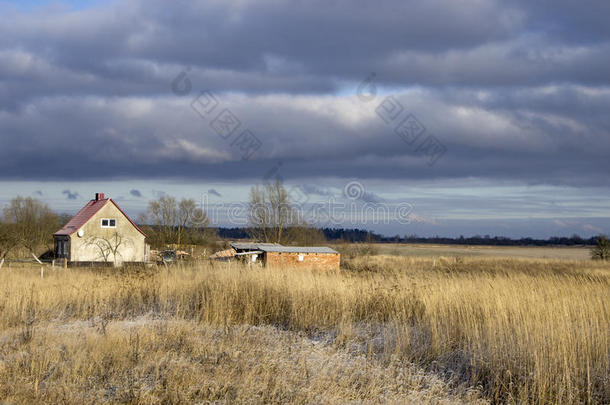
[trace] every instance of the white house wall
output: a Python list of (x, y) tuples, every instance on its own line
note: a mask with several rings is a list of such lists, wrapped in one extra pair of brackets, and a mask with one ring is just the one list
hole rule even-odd
[[(146, 259), (145, 236), (135, 228), (123, 213), (109, 200), (105, 206), (98, 211), (89, 221), (80, 228), (83, 232), (83, 236), (79, 237), (77, 231), (70, 236), (71, 241), (70, 246), (70, 262), (114, 262), (115, 258), (113, 254), (108, 254), (106, 261), (104, 256), (96, 244), (101, 240), (105, 240), (116, 246), (114, 237), (115, 233), (119, 235), (121, 242), (117, 250), (116, 259), (117, 264), (123, 262), (142, 262)], [(113, 228), (102, 228), (101, 221), (103, 218), (116, 219), (116, 226)]]

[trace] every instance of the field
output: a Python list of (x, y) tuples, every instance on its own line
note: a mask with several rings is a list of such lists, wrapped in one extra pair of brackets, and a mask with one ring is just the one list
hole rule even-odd
[(415, 256), (432, 257), (436, 256), (469, 257), (535, 258), (542, 259), (548, 259), (586, 260), (590, 258), (590, 248), (586, 247), (523, 247), (501, 246), (474, 246), (452, 245), (417, 244), (375, 244), (381, 254), (405, 256)]
[(77, 403), (121, 402), (140, 403), (244, 403), (610, 403), (610, 265), (591, 261), (473, 256), (444, 258), (440, 257), (381, 255), (346, 259), (341, 273), (329, 274), (303, 269), (252, 269), (233, 264), (200, 264), (190, 267), (115, 270), (49, 269), (41, 279), (39, 269), (0, 269), (0, 403), (64, 402)]

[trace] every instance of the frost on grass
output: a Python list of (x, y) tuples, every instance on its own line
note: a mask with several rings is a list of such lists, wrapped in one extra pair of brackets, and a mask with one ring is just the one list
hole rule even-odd
[[(375, 256), (353, 258), (340, 273), (324, 273), (314, 269), (250, 268), (224, 263), (117, 271), (113, 269), (51, 269), (43, 277), (25, 268), (0, 271), (0, 402), (85, 402), (202, 402), (206, 401), (315, 403), (320, 402), (427, 402), (472, 400), (475, 394), (466, 388), (474, 385), (490, 402), (551, 404), (566, 403), (610, 404), (609, 320), (610, 263), (491, 258), (447, 259)], [(240, 325), (282, 328), (263, 333)], [(422, 373), (408, 363), (434, 374), (415, 378)], [(322, 365), (313, 362), (322, 350)], [(291, 341), (305, 342), (293, 348)], [(262, 337), (271, 333), (270, 343)]]
[(452, 391), (446, 382), (410, 364), (392, 358), (382, 363), (353, 348), (333, 344), (331, 339), (313, 339), (303, 334), (285, 331), (269, 326), (247, 326), (213, 327), (185, 321), (142, 318), (110, 322), (103, 331), (95, 323), (80, 321), (65, 323), (54, 322), (38, 325), (29, 343), (20, 342), (18, 330), (6, 331), (0, 338), (3, 343), (0, 353), (0, 397), (10, 402), (62, 402), (80, 403), (111, 402), (156, 403), (210, 402), (223, 403), (446, 403), (484, 403), (473, 390)]

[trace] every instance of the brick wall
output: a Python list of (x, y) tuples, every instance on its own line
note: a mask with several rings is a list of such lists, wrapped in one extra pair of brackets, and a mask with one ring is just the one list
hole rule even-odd
[[(318, 268), (328, 270), (339, 270), (340, 264), (340, 254), (336, 253), (290, 253), (270, 252), (266, 252), (266, 266), (286, 266)], [(299, 255), (303, 255), (303, 261), (299, 261)]]

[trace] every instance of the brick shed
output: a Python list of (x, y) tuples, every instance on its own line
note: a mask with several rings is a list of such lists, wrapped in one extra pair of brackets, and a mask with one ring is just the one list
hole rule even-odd
[(274, 266), (313, 267), (328, 270), (339, 270), (340, 264), (340, 254), (336, 251), (328, 247), (309, 247), (287, 246), (271, 243), (235, 243), (230, 244), (236, 252), (237, 257), (242, 257), (246, 260), (252, 263), (262, 262), (264, 266)]

